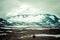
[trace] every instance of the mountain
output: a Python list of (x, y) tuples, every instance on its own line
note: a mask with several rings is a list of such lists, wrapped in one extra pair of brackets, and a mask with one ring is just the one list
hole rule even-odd
[(60, 26), (59, 18), (57, 16), (50, 14), (43, 14), (31, 15), (27, 14), (23, 14), (21, 15), (13, 16), (6, 20), (9, 21), (13, 26), (17, 25), (16, 26), (20, 25), (18, 26), (24, 25), (22, 26), (27, 26), (32, 25), (32, 26), (36, 25), (44, 27), (55, 27), (59, 25)]
[(8, 21), (2, 18), (0, 18), (0, 27), (4, 27), (10, 25), (10, 23), (8, 22), (6, 22)]

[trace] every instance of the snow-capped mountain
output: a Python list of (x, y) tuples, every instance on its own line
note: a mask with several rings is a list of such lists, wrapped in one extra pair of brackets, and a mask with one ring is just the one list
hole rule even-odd
[(55, 16), (56, 15), (46, 14), (41, 14), (33, 15), (24, 14), (20, 15), (14, 16), (10, 18), (8, 18), (8, 20), (11, 24), (19, 26), (18, 25), (22, 26), (21, 25), (27, 26), (31, 25), (32, 26), (36, 25), (40, 26), (49, 27), (50, 26), (51, 27), (55, 26), (54, 27), (59, 25), (60, 24), (59, 20), (60, 19)]
[(54, 27), (59, 25), (60, 24), (59, 19), (59, 18), (54, 15), (53, 15), (49, 13), (50, 14), (46, 13), (42, 13), (43, 11), (42, 12), (39, 10), (38, 9), (26, 6), (23, 6), (17, 9), (15, 9), (7, 14), (7, 21), (12, 24), (14, 25), (12, 26), (33, 26), (46, 27)]

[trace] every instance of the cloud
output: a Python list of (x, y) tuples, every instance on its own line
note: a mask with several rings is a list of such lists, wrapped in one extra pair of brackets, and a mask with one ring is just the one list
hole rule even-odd
[(18, 5), (19, 7), (21, 3), (25, 3), (30, 4), (37, 8), (38, 8), (43, 11), (47, 11), (51, 13), (56, 14), (59, 18), (60, 16), (60, 10), (59, 12), (60, 8), (60, 0), (0, 0), (0, 17), (6, 18), (4, 17), (6, 17), (5, 14), (6, 16), (8, 12), (9, 12), (14, 8), (18, 8)]
[(0, 17), (5, 18), (7, 13), (13, 9), (11, 8), (15, 8), (18, 7), (19, 3), (17, 0), (1, 0), (3, 1), (0, 0)]

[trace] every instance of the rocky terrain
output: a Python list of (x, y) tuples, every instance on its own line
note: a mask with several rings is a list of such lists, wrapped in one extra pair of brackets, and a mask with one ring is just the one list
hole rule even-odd
[(19, 30), (13, 29), (15, 30), (9, 29), (4, 29), (6, 31), (2, 31), (3, 29), (1, 29), (0, 34), (0, 40), (60, 40), (60, 34), (59, 36), (60, 32), (59, 33), (60, 29), (56, 29), (44, 30), (30, 30), (22, 29), (24, 30)]

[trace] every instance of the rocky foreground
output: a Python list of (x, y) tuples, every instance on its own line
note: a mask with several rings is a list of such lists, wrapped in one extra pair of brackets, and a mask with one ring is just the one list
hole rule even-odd
[(44, 30), (27, 30), (25, 29), (21, 30), (13, 29), (15, 30), (9, 29), (10, 30), (6, 29), (1, 29), (0, 32), (0, 40), (60, 40), (60, 29), (56, 29)]

